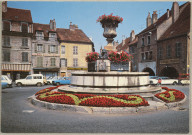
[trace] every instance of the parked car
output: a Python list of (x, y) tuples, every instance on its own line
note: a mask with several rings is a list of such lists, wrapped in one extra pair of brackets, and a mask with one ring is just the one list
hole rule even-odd
[(178, 81), (179, 79), (179, 84), (182, 85), (189, 85), (190, 83), (190, 79), (189, 74), (179, 74)]
[[(168, 77), (158, 77), (158, 81), (160, 79), (161, 80), (161, 84), (168, 84), (177, 85), (178, 83), (178, 79), (171, 79)], [(158, 83), (159, 85), (159, 82)]]
[(37, 85), (39, 87), (43, 85), (44, 85), (44, 79), (42, 74), (30, 74), (32, 75), (28, 75), (25, 79), (20, 79), (15, 81), (15, 82), (17, 86), (28, 85)]
[(57, 80), (62, 77), (56, 76), (55, 77), (51, 77), (47, 78), (47, 84), (52, 84), (52, 81)]
[(1, 82), (5, 82), (8, 83), (8, 87), (12, 87), (12, 79), (11, 79), (6, 75), (1, 75)]
[(3, 90), (4, 89), (8, 87), (8, 83), (6, 82), (1, 82), (1, 86)]
[(158, 82), (158, 76), (149, 76), (150, 85), (151, 84), (157, 84)]
[(52, 81), (53, 86), (54, 85), (57, 85), (58, 87), (58, 85), (71, 84), (71, 77), (61, 77), (60, 79)]

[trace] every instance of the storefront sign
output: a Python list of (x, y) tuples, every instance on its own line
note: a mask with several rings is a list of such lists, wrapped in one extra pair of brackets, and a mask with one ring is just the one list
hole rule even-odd
[(179, 63), (179, 59), (168, 59), (164, 60), (160, 60), (160, 64), (172, 64)]

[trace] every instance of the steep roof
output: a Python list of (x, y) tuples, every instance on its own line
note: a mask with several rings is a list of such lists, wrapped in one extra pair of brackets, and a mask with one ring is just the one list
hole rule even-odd
[(132, 45), (138, 42), (138, 36), (136, 35), (134, 40), (131, 42), (130, 41), (130, 37), (129, 37), (125, 39), (125, 44), (123, 45), (122, 41), (116, 48), (118, 51), (126, 49), (131, 45)]
[(171, 25), (160, 38), (159, 40), (163, 40), (169, 38), (181, 35), (186, 34), (190, 31), (190, 6), (191, 8), (189, 1), (186, 6), (179, 16), (179, 17), (176, 22)]
[(33, 23), (33, 35), (35, 36), (36, 33), (34, 33), (38, 30), (39, 31), (43, 31), (44, 35), (44, 37), (49, 37), (49, 32), (57, 32), (53, 29), (50, 29), (50, 25), (49, 24), (45, 24)]
[(2, 12), (2, 19), (5, 20), (17, 21), (22, 22), (20, 21), (24, 22), (33, 23), (32, 19), (31, 12), (30, 10), (19, 9), (13, 8), (7, 8), (7, 12)]
[(82, 30), (78, 29), (73, 29), (73, 30), (61, 28), (57, 28), (56, 32), (57, 31), (58, 38), (62, 41), (71, 42), (78, 42), (87, 43), (91, 43), (91, 44), (93, 43), (86, 35)]

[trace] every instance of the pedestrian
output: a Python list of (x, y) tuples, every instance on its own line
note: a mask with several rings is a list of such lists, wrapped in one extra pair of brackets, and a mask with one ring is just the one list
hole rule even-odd
[(159, 78), (158, 81), (158, 85), (161, 85), (162, 80)]

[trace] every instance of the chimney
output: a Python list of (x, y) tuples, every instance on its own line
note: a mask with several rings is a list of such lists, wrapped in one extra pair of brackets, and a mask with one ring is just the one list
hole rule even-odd
[(132, 32), (130, 34), (130, 42), (132, 42), (135, 38), (135, 33), (133, 29)]
[(149, 11), (146, 21), (147, 19), (147, 23), (146, 24), (148, 28), (151, 24), (151, 18), (150, 13)]
[(78, 29), (78, 25), (72, 24), (72, 22), (70, 22), (70, 24), (69, 29), (72, 30)]
[(3, 1), (2, 4), (2, 12), (7, 12), (7, 1)]
[(170, 12), (168, 8), (167, 11), (167, 20), (170, 16), (169, 12)]
[(152, 18), (152, 24), (154, 24), (157, 20), (157, 11), (153, 11)]
[(172, 14), (172, 23), (173, 23), (178, 19), (179, 15), (179, 7), (178, 2), (173, 2), (172, 9), (171, 8), (172, 12), (171, 10)]
[(56, 32), (56, 24), (55, 19), (51, 20), (50, 21), (50, 29), (54, 29)]

